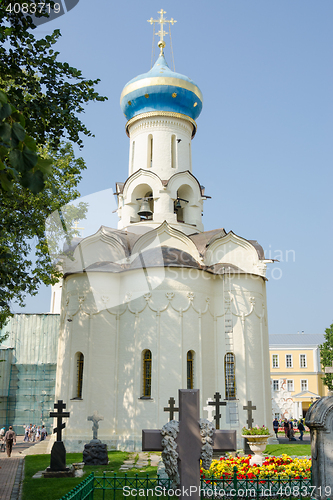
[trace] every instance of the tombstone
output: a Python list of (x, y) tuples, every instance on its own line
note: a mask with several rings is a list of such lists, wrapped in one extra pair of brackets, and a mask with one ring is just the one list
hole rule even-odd
[(204, 407), (203, 408), (204, 411), (207, 411), (208, 415), (207, 420), (211, 422), (212, 422), (214, 417), (213, 418), (213, 413), (214, 409), (210, 403), (214, 401), (210, 398), (208, 398), (206, 402), (206, 406)]
[(312, 497), (318, 500), (326, 500), (331, 497), (333, 490), (333, 396), (321, 398), (315, 401), (308, 410), (305, 419), (305, 425), (310, 428), (312, 464), (312, 484), (315, 488), (315, 491), (311, 493)]
[(222, 415), (219, 413), (220, 409), (220, 406), (226, 406), (227, 403), (224, 401), (220, 401), (221, 396), (219, 392), (216, 392), (214, 396), (214, 400), (209, 402), (208, 401), (208, 405), (215, 407), (215, 413), (214, 418), (215, 422), (215, 426), (217, 430), (220, 428), (220, 419)]
[(92, 431), (93, 429), (93, 439), (87, 444), (85, 444), (83, 454), (83, 462), (87, 465), (108, 465), (108, 460), (107, 445), (101, 442), (98, 438), (99, 421), (104, 420), (103, 416), (98, 415), (97, 411), (94, 411), (93, 415), (87, 417), (87, 420), (93, 422)]
[(54, 404), (54, 408), (58, 412), (50, 412), (50, 417), (57, 418), (57, 427), (53, 429), (53, 433), (57, 433), (57, 438), (53, 445), (51, 452), (50, 465), (43, 473), (43, 477), (59, 477), (74, 476), (74, 469), (72, 470), (66, 467), (66, 452), (64, 444), (62, 440), (62, 431), (65, 427), (65, 423), (62, 422), (63, 418), (69, 418), (71, 413), (62, 411), (66, 408), (66, 404), (62, 400), (58, 400), (58, 402)]
[(170, 406), (168, 407), (164, 407), (164, 411), (167, 412), (169, 412), (169, 421), (170, 421), (174, 419), (174, 414), (175, 412), (179, 412), (179, 408), (174, 406), (175, 402), (175, 399), (172, 397), (171, 397), (168, 402)]
[[(212, 434), (211, 438), (205, 439), (202, 434), (205, 433), (204, 427), (208, 428), (209, 422), (205, 420), (199, 420), (199, 390), (195, 389), (183, 390), (179, 390), (179, 423), (173, 420), (167, 424), (175, 430), (176, 437), (176, 441), (173, 445), (176, 451), (177, 460), (175, 464), (179, 474), (180, 490), (177, 486), (175, 493), (182, 498), (200, 499), (200, 459), (207, 448), (209, 441), (211, 442), (212, 451), (236, 451), (236, 431), (215, 430), (212, 425)], [(162, 444), (162, 439), (169, 438), (169, 436), (163, 436), (161, 430), (142, 430), (142, 451), (164, 451)]]
[[(247, 401), (247, 406), (245, 405), (243, 406), (243, 410), (247, 410), (247, 419), (248, 429), (252, 428), (252, 424), (254, 421), (252, 417), (252, 410), (256, 410), (256, 406), (252, 406), (252, 401)], [(248, 442), (246, 438), (243, 438), (243, 446), (244, 454), (248, 455), (252, 455), (252, 452), (249, 446)]]

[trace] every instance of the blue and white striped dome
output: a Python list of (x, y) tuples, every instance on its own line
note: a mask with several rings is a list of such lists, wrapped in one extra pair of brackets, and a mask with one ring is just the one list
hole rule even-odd
[(163, 54), (160, 55), (152, 69), (146, 73), (138, 76), (127, 83), (122, 92), (120, 100), (121, 109), (128, 120), (140, 114), (155, 111), (173, 112), (182, 114), (188, 116), (194, 120), (198, 117), (202, 109), (203, 101), (202, 93), (195, 83), (187, 77), (170, 70)]

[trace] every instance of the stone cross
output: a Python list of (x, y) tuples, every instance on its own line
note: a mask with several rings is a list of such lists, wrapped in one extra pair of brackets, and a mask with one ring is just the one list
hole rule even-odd
[(252, 428), (252, 424), (254, 421), (252, 417), (252, 410), (256, 410), (256, 406), (252, 406), (252, 401), (248, 401), (248, 402), (247, 406), (243, 406), (243, 410), (247, 410), (248, 416), (247, 422), (249, 430), (250, 429)]
[(93, 423), (92, 429), (93, 431), (93, 439), (96, 440), (98, 439), (97, 435), (99, 427), (99, 426), (98, 422), (105, 419), (103, 418), (105, 417), (98, 415), (97, 411), (94, 411), (93, 415), (92, 416), (88, 416), (87, 419), (88, 421), (92, 421)]
[[(179, 392), (179, 431), (177, 439), (178, 462), (180, 477), (180, 484), (181, 498), (188, 498), (189, 495), (192, 499), (199, 500), (200, 494), (200, 457), (203, 444), (201, 440), (199, 422), (199, 389), (181, 389)], [(220, 452), (236, 450), (236, 431), (215, 431), (213, 438), (213, 449)], [(142, 451), (163, 451), (161, 430), (142, 430)]]
[(174, 406), (175, 402), (175, 399), (172, 397), (171, 397), (168, 402), (170, 406), (168, 407), (164, 407), (164, 411), (167, 412), (169, 412), (169, 421), (173, 420), (174, 418), (174, 414), (175, 412), (179, 412), (179, 408), (178, 408)]
[(64, 429), (66, 424), (62, 422), (63, 417), (64, 418), (69, 418), (70, 416), (70, 412), (63, 412), (62, 410), (66, 408), (66, 404), (65, 404), (62, 399), (57, 401), (59, 402), (54, 404), (54, 409), (58, 409), (58, 412), (50, 412), (50, 417), (53, 417), (57, 418), (57, 427), (53, 429), (53, 433), (57, 432), (57, 441), (62, 441), (62, 429)]
[(206, 405), (208, 405), (202, 408), (204, 409), (202, 410), (207, 411), (208, 415), (207, 420), (210, 420), (208, 421), (212, 422), (214, 417), (213, 418), (213, 413), (214, 409), (213, 408), (210, 404), (213, 400), (210, 398), (208, 398), (206, 402)]
[(216, 392), (214, 396), (214, 400), (209, 402), (207, 404), (215, 407), (215, 414), (214, 418), (216, 422), (216, 429), (219, 429), (220, 427), (220, 419), (222, 415), (219, 413), (220, 409), (220, 406), (226, 406), (227, 403), (224, 401), (220, 401), (221, 396), (219, 392)]

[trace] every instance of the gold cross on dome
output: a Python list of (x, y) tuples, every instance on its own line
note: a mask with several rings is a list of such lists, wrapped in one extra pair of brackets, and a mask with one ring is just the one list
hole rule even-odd
[[(72, 227), (70, 228), (75, 230), (75, 234), (80, 234), (79, 231), (79, 230), (83, 230), (82, 231), (86, 228), (82, 227), (78, 227), (79, 222), (77, 221), (79, 220), (75, 220), (74, 223), (74, 227)], [(83, 231), (82, 234), (83, 236)]]
[(157, 21), (152, 18), (146, 21), (149, 22), (152, 26), (155, 22), (156, 23), (160, 24), (160, 30), (155, 34), (159, 36), (160, 36), (160, 40), (158, 44), (161, 50), (161, 54), (163, 54), (163, 49), (165, 46), (164, 35), (168, 34), (169, 32), (164, 31), (163, 26), (163, 25), (168, 23), (173, 25), (173, 24), (177, 22), (177, 21), (172, 18), (169, 20), (166, 19), (162, 16), (167, 12), (162, 9), (157, 13), (160, 14), (160, 17)]

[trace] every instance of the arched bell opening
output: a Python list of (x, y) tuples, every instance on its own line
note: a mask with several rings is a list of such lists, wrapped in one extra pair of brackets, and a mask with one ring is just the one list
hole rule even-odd
[(134, 210), (135, 214), (133, 222), (139, 222), (145, 220), (153, 220), (154, 209), (154, 205), (153, 192), (151, 187), (147, 184), (141, 184), (134, 189), (132, 196), (132, 205), (134, 206)]
[(184, 223), (190, 223), (190, 213), (189, 208), (193, 201), (193, 191), (191, 187), (187, 185), (182, 185), (177, 191), (177, 197), (174, 203), (174, 212), (177, 217), (177, 222)]

